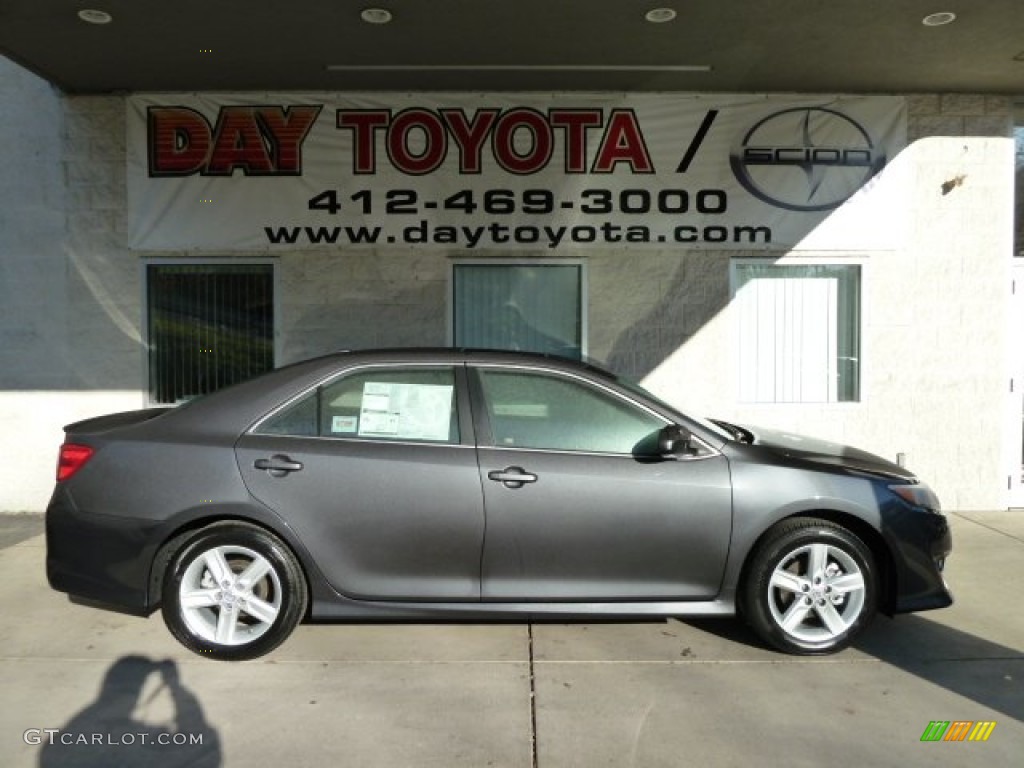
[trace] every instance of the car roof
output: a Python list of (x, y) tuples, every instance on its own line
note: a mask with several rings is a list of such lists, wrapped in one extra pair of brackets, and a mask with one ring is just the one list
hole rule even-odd
[(436, 347), (404, 347), (361, 349), (346, 349), (320, 356), (310, 360), (339, 361), (358, 359), (377, 362), (384, 362), (431, 359), (460, 362), (521, 362), (535, 364), (541, 362), (572, 367), (580, 367), (598, 373), (609, 374), (608, 370), (600, 364), (586, 358), (581, 359), (561, 354), (528, 351), (486, 348), (434, 346)]
[(721, 430), (694, 419), (624, 380), (599, 365), (553, 354), (518, 351), (445, 347), (412, 347), (344, 350), (289, 364), (170, 409), (160, 417), (148, 420), (132, 428), (137, 437), (149, 439), (195, 439), (201, 435), (216, 441), (235, 438), (273, 410), (311, 390), (333, 376), (364, 365), (417, 364), (488, 364), (529, 367), (583, 374), (645, 404), (668, 419), (684, 424), (710, 444), (720, 447), (725, 441)]
[(595, 378), (613, 382), (617, 377), (605, 369), (588, 362), (550, 354), (516, 351), (443, 347), (412, 347), (345, 350), (285, 365), (261, 375), (188, 402), (175, 409), (173, 418), (159, 420), (147, 426), (155, 432), (180, 430), (207, 434), (237, 432), (284, 402), (310, 389), (335, 372), (362, 365), (416, 363), (462, 364), (473, 363), (538, 366), (567, 371), (586, 372)]

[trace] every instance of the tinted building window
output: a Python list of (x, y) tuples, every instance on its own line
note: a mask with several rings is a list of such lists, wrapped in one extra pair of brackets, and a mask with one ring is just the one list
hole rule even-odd
[(177, 403), (208, 393), (267, 371), (274, 367), (273, 265), (185, 265), (151, 264), (147, 266), (147, 297), (149, 392), (151, 401), (158, 403)]
[(456, 347), (531, 351), (580, 359), (584, 344), (583, 301), (583, 270), (581, 265), (544, 263), (528, 264), (499, 264), (456, 264), (453, 269), (452, 290), (453, 341)]

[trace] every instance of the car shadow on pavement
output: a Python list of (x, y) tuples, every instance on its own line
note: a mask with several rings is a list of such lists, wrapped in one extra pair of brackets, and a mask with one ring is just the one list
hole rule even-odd
[[(939, 623), (914, 613), (891, 618), (880, 615), (850, 648), (835, 656), (803, 657), (812, 663), (818, 658), (833, 661), (865, 654), (902, 671), (1024, 723), (1024, 652)], [(730, 642), (763, 647), (751, 631), (739, 622), (695, 618), (684, 622)], [(789, 660), (795, 658), (779, 652), (779, 658)]]
[(44, 518), (43, 514), (23, 513), (0, 513), (0, 550), (8, 548), (39, 535), (44, 532)]
[(1019, 721), (1024, 721), (1024, 652), (936, 622), (917, 614), (899, 616), (889, 619), (880, 616), (855, 644), (855, 648), (897, 668), (981, 705), (1000, 712)]
[(107, 768), (118, 765), (163, 768), (181, 767), (216, 768), (223, 765), (219, 735), (206, 721), (197, 697), (180, 682), (176, 663), (170, 660), (155, 661), (142, 656), (128, 655), (116, 660), (107, 671), (97, 698), (56, 731), (43, 731), (37, 739), (42, 745), (39, 758), (39, 768)]

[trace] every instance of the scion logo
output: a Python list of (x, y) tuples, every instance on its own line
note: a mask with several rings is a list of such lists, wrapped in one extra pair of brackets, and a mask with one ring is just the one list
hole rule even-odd
[(742, 138), (739, 145), (731, 151), (730, 162), (737, 179), (750, 193), (770, 205), (794, 211), (824, 211), (836, 208), (848, 199), (885, 165), (886, 159), (882, 149), (875, 146), (867, 131), (850, 117), (831, 109), (812, 107), (787, 109), (768, 116), (756, 123)]

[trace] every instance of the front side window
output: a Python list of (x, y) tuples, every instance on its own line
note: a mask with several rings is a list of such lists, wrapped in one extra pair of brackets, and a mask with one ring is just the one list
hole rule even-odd
[(269, 264), (149, 264), (146, 269), (149, 393), (152, 403), (171, 404), (186, 401), (271, 370), (274, 366), (274, 319), (273, 266)]
[(860, 316), (861, 268), (857, 265), (789, 265), (737, 263), (735, 267), (735, 300), (739, 318), (739, 393), (742, 402), (783, 403), (818, 403), (860, 401), (861, 320)]
[(656, 451), (658, 433), (666, 422), (658, 417), (612, 394), (584, 384), (574, 379), (537, 372), (482, 369), (480, 373), (494, 447), (643, 455), (654, 455)]
[(454, 372), (451, 368), (409, 369), (389, 369), (361, 370), (322, 387), (269, 418), (256, 431), (261, 434), (275, 434), (310, 437), (354, 438), (397, 441), (459, 443), (460, 436), (456, 405)]
[(452, 284), (452, 338), (455, 347), (531, 351), (579, 359), (584, 351), (583, 294), (583, 267), (579, 264), (538, 262), (526, 264), (489, 264), (457, 263), (453, 265)]

